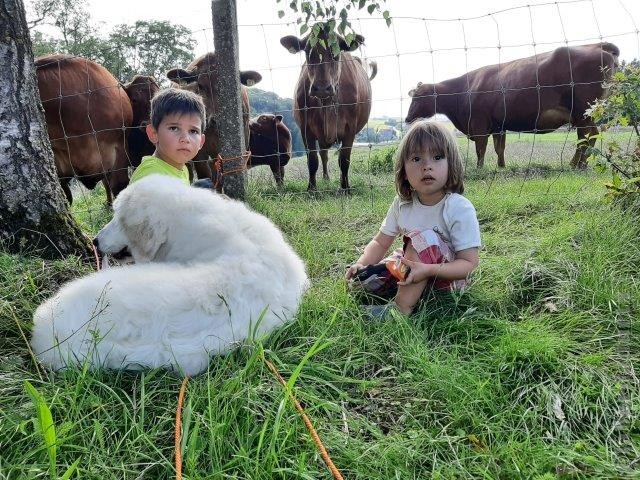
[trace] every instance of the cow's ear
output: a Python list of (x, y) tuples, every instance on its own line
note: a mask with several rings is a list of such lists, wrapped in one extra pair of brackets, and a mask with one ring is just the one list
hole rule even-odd
[(167, 74), (167, 78), (172, 81), (181, 85), (187, 84), (188, 83), (192, 83), (196, 81), (196, 76), (189, 72), (183, 69), (171, 69)]
[(262, 78), (261, 74), (255, 71), (240, 71), (240, 80), (241, 84), (248, 86), (252, 86), (260, 82)]
[(283, 118), (283, 116), (281, 115), (275, 115), (275, 117), (276, 123), (281, 122)]
[(280, 38), (280, 43), (291, 53), (297, 53), (304, 50), (306, 47), (307, 39), (299, 39), (298, 37), (291, 35)]
[(339, 46), (342, 51), (347, 51), (351, 52), (356, 50), (360, 45), (364, 44), (364, 38), (362, 35), (356, 34), (354, 38), (352, 39), (351, 44), (348, 45), (346, 41), (343, 37), (339, 36)]

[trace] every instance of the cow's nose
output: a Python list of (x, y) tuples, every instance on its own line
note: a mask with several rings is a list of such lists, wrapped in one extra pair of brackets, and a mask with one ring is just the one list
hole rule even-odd
[(311, 95), (321, 98), (325, 98), (334, 95), (335, 91), (334, 86), (330, 84), (322, 86), (320, 86), (313, 84), (310, 89)]

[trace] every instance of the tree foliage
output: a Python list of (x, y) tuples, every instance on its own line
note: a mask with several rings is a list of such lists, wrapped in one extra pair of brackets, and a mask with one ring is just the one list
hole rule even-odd
[[(388, 26), (392, 23), (389, 11), (382, 8), (387, 0), (317, 0), (313, 1), (305, 0), (275, 0), (278, 2), (289, 2), (289, 8), (293, 13), (301, 35), (309, 34), (309, 40), (312, 47), (319, 42), (322, 46), (331, 48), (336, 57), (339, 51), (337, 34), (342, 35), (349, 46), (357, 33), (353, 29), (349, 15), (366, 7), (367, 14), (371, 15), (375, 12), (381, 12)], [(328, 46), (320, 36), (323, 30), (328, 33)], [(285, 16), (285, 10), (279, 10), (278, 14), (281, 19)]]
[(612, 174), (612, 181), (606, 184), (607, 196), (612, 199), (621, 201), (626, 205), (634, 205), (640, 209), (640, 63), (636, 60), (628, 64), (623, 63), (620, 69), (612, 75), (611, 80), (605, 85), (609, 92), (608, 96), (593, 103), (587, 112), (595, 122), (605, 128), (617, 126), (631, 127), (634, 137), (627, 145), (622, 145), (619, 139), (613, 136), (609, 138), (603, 148), (593, 148), (591, 157), (596, 163), (596, 169), (602, 172), (609, 168)]
[(194, 56), (193, 52), (196, 42), (191, 36), (190, 30), (181, 25), (174, 25), (167, 21), (138, 21), (131, 25), (121, 24), (116, 26), (109, 35), (107, 42), (113, 49), (112, 55), (105, 59), (104, 66), (121, 79), (128, 79), (137, 74), (153, 75), (157, 80), (163, 80), (166, 72), (177, 65), (185, 65), (190, 63)]
[[(186, 27), (166, 21), (137, 21), (133, 25), (123, 24), (117, 25), (107, 34), (103, 36), (99, 35), (100, 28), (92, 24), (85, 4), (80, 0), (36, 0), (31, 3), (30, 14), (30, 24), (34, 56), (38, 56), (53, 53), (66, 53), (91, 59), (101, 64), (123, 82), (130, 80), (136, 74), (152, 75), (159, 81), (164, 80), (166, 71), (178, 65), (187, 64), (193, 60), (195, 41)], [(56, 34), (48, 35), (34, 28), (45, 25), (54, 29)]]

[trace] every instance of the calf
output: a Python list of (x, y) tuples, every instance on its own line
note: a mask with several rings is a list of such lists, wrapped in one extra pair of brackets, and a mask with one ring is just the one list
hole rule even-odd
[(291, 133), (287, 126), (282, 122), (282, 115), (262, 114), (250, 120), (249, 124), (250, 138), (249, 142), (251, 154), (250, 167), (261, 165), (269, 165), (277, 185), (280, 187), (283, 185), (284, 173), (284, 167), (289, 161), (291, 157), (292, 141)]

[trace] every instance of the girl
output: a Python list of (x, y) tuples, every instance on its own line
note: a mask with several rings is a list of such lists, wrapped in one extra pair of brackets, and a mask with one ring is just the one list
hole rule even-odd
[(382, 260), (398, 235), (403, 235), (404, 251), (399, 253), (397, 260), (409, 268), (403, 281), (397, 281), (397, 293), (391, 305), (404, 314), (410, 314), (427, 286), (439, 289), (449, 290), (461, 288), (469, 274), (478, 266), (480, 241), (479, 225), (473, 205), (463, 195), (463, 167), (454, 136), (445, 128), (433, 122), (419, 121), (412, 124), (400, 143), (396, 153), (395, 182), (397, 193), (377, 234), (366, 246), (362, 255), (346, 272), (346, 280), (353, 280), (366, 265), (376, 264)]

